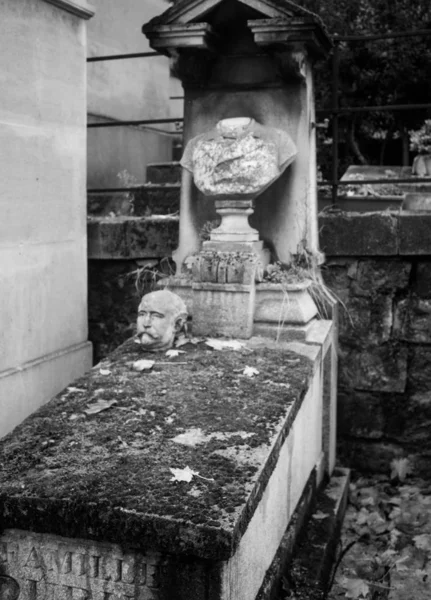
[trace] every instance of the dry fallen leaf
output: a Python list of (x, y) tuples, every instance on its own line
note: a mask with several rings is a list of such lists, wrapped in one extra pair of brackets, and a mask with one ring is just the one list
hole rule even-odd
[(102, 375), (106, 376), (111, 374), (111, 371), (108, 369), (101, 369), (100, 368), (99, 373)]
[(174, 358), (182, 354), (186, 352), (184, 351), (174, 349), (171, 349), (167, 351), (165, 355), (170, 358)]
[(214, 482), (214, 479), (201, 476), (198, 472), (191, 470), (188, 466), (183, 469), (169, 468), (173, 476), (170, 481), (175, 481), (182, 482), (182, 481), (190, 483), (194, 476), (207, 481)]
[(204, 340), (203, 338), (195, 337), (187, 337), (186, 335), (182, 334), (176, 340), (174, 345), (177, 348), (190, 343), (194, 345), (196, 345), (199, 343), (203, 342)]
[(357, 578), (349, 578), (344, 576), (338, 579), (337, 578), (337, 583), (346, 590), (345, 597), (357, 600), (361, 598), (366, 598), (370, 590), (369, 586), (365, 580)]
[(398, 459), (393, 459), (390, 464), (391, 468), (391, 479), (398, 478), (399, 482), (404, 482), (408, 475), (411, 474), (412, 470), (411, 464), (408, 458), (400, 458)]
[(188, 466), (183, 469), (170, 468), (170, 470), (173, 476), (170, 481), (187, 482), (191, 482), (195, 473), (196, 472), (192, 471)]
[(101, 412), (110, 408), (111, 407), (115, 404), (117, 404), (116, 400), (105, 401), (107, 400), (100, 399), (99, 401), (94, 404), (87, 406), (89, 407), (83, 411), (88, 415), (93, 415)]
[(252, 367), (246, 366), (244, 370), (243, 371), (243, 375), (253, 378), (254, 376), (259, 374), (259, 372), (256, 368)]
[(227, 349), (232, 350), (236, 350), (234, 351), (240, 350), (245, 347), (244, 343), (237, 340), (218, 339), (208, 338), (205, 343), (212, 348), (216, 350), (225, 350)]
[(318, 510), (312, 516), (313, 519), (317, 520), (321, 520), (325, 519), (329, 517), (329, 514), (323, 513), (322, 511)]
[(141, 372), (147, 370), (151, 370), (155, 363), (156, 362), (152, 360), (140, 359), (142, 360), (138, 360), (133, 363), (133, 369), (136, 371)]
[(421, 534), (413, 537), (413, 540), (415, 545), (418, 549), (423, 550), (429, 552), (431, 552), (431, 534), (428, 534), (424, 533), (426, 534)]
[(369, 586), (365, 580), (359, 579), (348, 579), (345, 584), (346, 592), (346, 598), (358, 599), (361, 598), (366, 598), (370, 590)]

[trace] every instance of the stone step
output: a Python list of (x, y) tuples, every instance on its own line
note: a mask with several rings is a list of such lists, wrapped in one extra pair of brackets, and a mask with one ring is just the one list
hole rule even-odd
[(156, 163), (152, 163), (147, 166), (147, 182), (155, 184), (178, 183), (181, 181), (181, 173), (182, 169), (180, 163), (175, 161), (176, 162)]
[(180, 199), (180, 191), (181, 187), (179, 183), (169, 183), (159, 184), (147, 183), (135, 192), (134, 209), (134, 214), (138, 216), (147, 216), (151, 214), (157, 215), (177, 213), (179, 211)]
[(128, 191), (104, 193), (102, 192), (92, 192), (88, 194), (87, 207), (89, 215), (100, 216), (149, 216), (155, 214), (162, 215), (175, 213), (179, 211), (180, 191), (180, 183), (157, 184), (147, 183)]
[(170, 256), (178, 244), (179, 216), (154, 215), (149, 217), (126, 216), (112, 217), (89, 216), (87, 225), (88, 247), (88, 259), (120, 259), (162, 258)]
[(302, 530), (300, 539), (293, 551), (291, 560), (285, 561), (285, 569), (281, 584), (284, 594), (279, 597), (291, 597), (310, 600), (322, 600), (327, 597), (336, 561), (337, 547), (340, 537), (342, 525), (347, 507), (350, 476), (350, 469), (336, 468), (329, 483), (317, 493), (313, 514), (306, 525)]

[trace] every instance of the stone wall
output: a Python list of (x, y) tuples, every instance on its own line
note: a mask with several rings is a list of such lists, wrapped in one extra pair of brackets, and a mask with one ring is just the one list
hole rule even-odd
[(0, 60), (2, 91), (0, 98), (0, 161), (2, 172), (0, 203), (0, 437), (91, 366), (91, 348), (87, 341), (87, 280), (85, 175), (86, 169), (86, 19), (93, 13), (83, 1), (4, 0), (1, 4), (0, 36), (2, 41)]
[(431, 214), (393, 213), (337, 213), (322, 215), (320, 221), (321, 245), (327, 256), (327, 262), (323, 272), (326, 284), (335, 292), (342, 304), (340, 311), (339, 354), (338, 433), (340, 443), (339, 456), (342, 463), (363, 469), (387, 472), (394, 457), (408, 456), (414, 469), (431, 476), (431, 295)]

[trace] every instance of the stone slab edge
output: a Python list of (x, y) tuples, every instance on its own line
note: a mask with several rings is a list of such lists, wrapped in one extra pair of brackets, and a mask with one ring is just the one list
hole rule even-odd
[[(301, 534), (302, 541), (294, 551), (294, 556), (289, 569), (285, 574), (295, 596), (299, 600), (321, 600), (326, 597), (330, 583), (335, 560), (336, 550), (347, 505), (350, 476), (350, 469), (336, 468), (332, 477), (327, 486), (318, 494), (314, 514), (318, 514), (320, 518), (311, 518)], [(322, 519), (322, 513), (328, 516)]]
[(86, 20), (87, 20), (93, 17), (95, 13), (95, 8), (84, 0), (44, 0), (47, 2), (74, 15)]
[(123, 217), (111, 218), (90, 216), (87, 223), (88, 253), (88, 259), (120, 260), (146, 258), (159, 258), (171, 255), (177, 244), (179, 217)]
[(317, 473), (315, 468), (310, 476), (302, 494), (301, 498), (291, 518), (288, 526), (284, 534), (278, 550), (268, 571), (256, 598), (256, 600), (275, 600), (277, 587), (279, 583), (284, 571), (292, 560), (293, 550), (299, 536), (313, 509), (313, 502), (316, 492)]
[(319, 219), (320, 243), (323, 251), (329, 256), (382, 256), (427, 255), (431, 254), (431, 212), (409, 211), (393, 211), (362, 213), (340, 211), (336, 212), (320, 213)]
[[(171, 542), (168, 548), (162, 541), (164, 531), (172, 535), (173, 530), (189, 531), (188, 524), (174, 519), (168, 520), (160, 516), (142, 514), (114, 508), (109, 515), (115, 522), (115, 538), (100, 537), (98, 533), (103, 527), (103, 520), (106, 516), (97, 506), (87, 507), (88, 511), (80, 515), (79, 523), (75, 513), (69, 514), (74, 502), (57, 500), (50, 506), (46, 499), (41, 500), (35, 497), (19, 499), (0, 493), (0, 521), (3, 516), (5, 528), (30, 530), (36, 533), (49, 533), (66, 537), (75, 537), (107, 542), (124, 543), (122, 536), (134, 545), (139, 546), (138, 540), (143, 540), (145, 533), (159, 539), (158, 551), (178, 552)], [(309, 360), (312, 371), (308, 378), (308, 385), (297, 397), (286, 417), (271, 447), (259, 476), (259, 480), (249, 495), (239, 518), (231, 531), (208, 528), (198, 526), (194, 535), (193, 545), (200, 545), (203, 538), (211, 538), (197, 553), (195, 548), (193, 554), (205, 559), (228, 559), (233, 555), (257, 507), (266, 488), (267, 483), (277, 463), (280, 451), (291, 430), (321, 359), (321, 347), (296, 343), (276, 345), (303, 356)], [(275, 347), (267, 340), (260, 340), (255, 338), (249, 347)], [(53, 518), (52, 509), (55, 513), (55, 521)]]

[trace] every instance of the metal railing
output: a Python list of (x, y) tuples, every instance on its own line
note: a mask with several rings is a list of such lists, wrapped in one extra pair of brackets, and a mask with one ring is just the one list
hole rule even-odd
[[(381, 111), (392, 111), (415, 110), (431, 108), (431, 103), (409, 104), (382, 105), (355, 107), (339, 107), (340, 59), (340, 44), (344, 42), (359, 43), (390, 39), (404, 38), (422, 36), (431, 36), (431, 30), (417, 30), (405, 32), (396, 32), (389, 34), (385, 34), (365, 36), (333, 36), (334, 49), (332, 57), (332, 104), (331, 109), (319, 109), (316, 114), (324, 114), (332, 116), (332, 175), (331, 180), (319, 182), (319, 185), (331, 185), (332, 189), (332, 205), (336, 203), (338, 195), (338, 187), (344, 185), (352, 185), (353, 181), (340, 181), (338, 169), (339, 157), (339, 120), (341, 115), (355, 113)], [(411, 182), (411, 179), (397, 179), (378, 178), (374, 179), (362, 180), (355, 182), (361, 185), (370, 183), (374, 184), (405, 183)], [(415, 182), (424, 181), (415, 178)]]
[[(317, 182), (319, 186), (331, 186), (332, 205), (337, 201), (339, 187), (350, 185), (412, 183), (412, 178), (381, 178), (340, 181), (338, 168), (339, 156), (340, 130), (340, 118), (348, 114), (381, 111), (405, 111), (425, 109), (431, 109), (431, 103), (374, 105), (355, 107), (344, 107), (339, 105), (340, 69), (340, 43), (345, 42), (354, 43), (369, 42), (381, 40), (426, 36), (431, 36), (431, 29), (426, 29), (377, 35), (361, 36), (333, 36), (334, 47), (331, 62), (332, 79), (331, 94), (331, 108), (325, 109), (317, 109), (315, 114), (329, 116), (332, 120), (332, 175), (331, 179)], [(127, 121), (95, 122), (87, 124), (88, 129), (129, 126), (146, 126), (166, 124), (181, 124), (185, 120), (181, 117), (176, 118), (131, 120)], [(109, 55), (86, 58), (88, 63), (133, 59), (138, 58), (149, 58), (163, 56), (156, 52), (136, 53)], [(418, 183), (429, 182), (429, 178), (421, 178), (415, 177), (414, 182)], [(182, 100), (183, 96), (172, 96), (171, 100)], [(115, 191), (122, 191), (131, 188), (115, 188)], [(92, 192), (109, 190), (105, 189), (91, 190)], [(108, 189), (114, 192), (114, 187)]]

